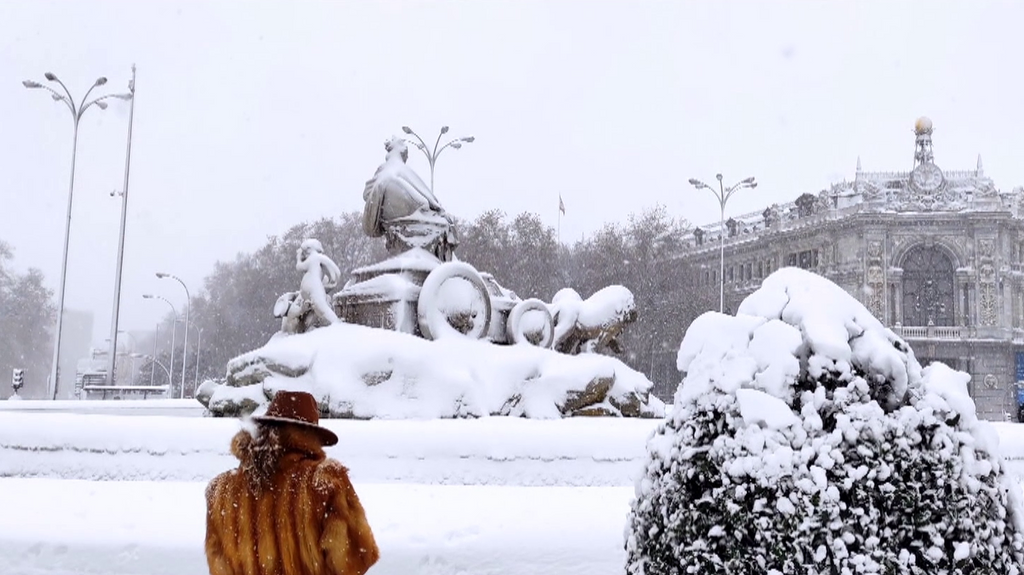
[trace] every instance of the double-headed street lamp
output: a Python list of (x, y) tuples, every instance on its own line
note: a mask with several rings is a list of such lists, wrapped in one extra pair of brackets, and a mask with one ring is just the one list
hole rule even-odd
[(57, 399), (60, 351), (61, 344), (70, 231), (72, 211), (79, 122), (86, 110), (95, 105), (101, 109), (107, 109), (106, 99), (113, 98), (128, 100), (132, 98), (132, 94), (109, 94), (89, 100), (89, 96), (94, 89), (107, 83), (107, 78), (103, 77), (98, 78), (77, 104), (65, 84), (50, 71), (43, 75), (47, 81), (56, 83), (63, 90), (63, 94), (41, 83), (29, 80), (22, 81), (25, 88), (46, 90), (54, 101), (64, 103), (72, 115), (74, 128), (68, 200), (60, 282), (59, 287), (54, 347), (50, 379), (52, 399)]
[(424, 153), (427, 158), (429, 163), (431, 180), (430, 184), (431, 192), (434, 192), (434, 169), (436, 161), (439, 155), (447, 148), (460, 149), (464, 143), (471, 143), (475, 141), (475, 136), (470, 136), (453, 139), (442, 146), (440, 145), (441, 137), (449, 131), (449, 126), (442, 127), (433, 148), (429, 150), (427, 145), (422, 138), (406, 125), (402, 127), (403, 132), (416, 138), (417, 141), (407, 140)]
[(176, 325), (178, 320), (178, 316), (175, 307), (170, 301), (163, 297), (150, 294), (144, 294), (142, 297), (146, 299), (156, 299), (161, 300), (169, 305), (173, 314), (172, 325), (172, 337), (170, 353), (170, 365), (168, 373), (168, 379), (171, 386), (173, 386), (173, 375), (174, 353), (176, 341)]
[(161, 272), (157, 272), (156, 276), (161, 279), (168, 278), (175, 280), (184, 288), (186, 295), (185, 330), (183, 342), (185, 342), (183, 348), (183, 364), (181, 376), (181, 387), (179, 395), (179, 399), (184, 399), (185, 371), (187, 356), (189, 321), (190, 307), (190, 293), (185, 283), (179, 278), (171, 274)]
[(719, 231), (720, 237), (720, 268), (719, 272), (720, 286), (720, 313), (724, 313), (724, 254), (725, 232), (725, 223), (724, 214), (726, 205), (728, 201), (737, 190), (748, 188), (756, 188), (757, 184), (753, 177), (749, 177), (727, 188), (724, 187), (722, 174), (715, 174), (719, 184), (718, 191), (699, 180), (693, 178), (689, 179), (689, 183), (698, 189), (707, 189), (711, 191), (719, 201), (720, 205), (720, 227)]

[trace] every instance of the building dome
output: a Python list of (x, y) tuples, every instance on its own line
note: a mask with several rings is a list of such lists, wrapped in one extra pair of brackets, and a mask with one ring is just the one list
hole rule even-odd
[(922, 116), (916, 120), (914, 130), (917, 135), (928, 134), (932, 133), (933, 126), (932, 121), (928, 117)]

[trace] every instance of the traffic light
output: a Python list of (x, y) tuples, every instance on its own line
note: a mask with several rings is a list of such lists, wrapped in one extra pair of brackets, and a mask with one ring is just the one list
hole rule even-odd
[(14, 389), (16, 391), (22, 387), (24, 383), (24, 369), (20, 369), (14, 368), (12, 376), (12, 386)]

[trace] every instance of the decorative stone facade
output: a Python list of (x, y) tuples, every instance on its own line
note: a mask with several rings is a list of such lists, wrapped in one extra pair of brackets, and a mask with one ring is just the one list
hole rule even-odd
[[(797, 266), (824, 275), (858, 298), (870, 311), (909, 342), (922, 365), (938, 360), (972, 375), (971, 390), (981, 416), (998, 421), (1017, 414), (1016, 387), (1024, 345), (1024, 188), (1002, 193), (984, 173), (980, 157), (975, 170), (943, 172), (934, 162), (931, 145), (932, 123), (924, 117), (915, 124), (915, 158), (912, 172), (862, 172), (859, 158), (854, 181), (836, 184), (816, 195), (804, 194), (792, 202), (733, 217), (725, 241), (726, 312), (735, 310), (741, 300), (759, 286), (762, 278), (781, 266)], [(718, 287), (720, 229), (718, 224), (704, 226), (689, 237), (687, 249), (675, 257), (697, 266), (709, 287)]]

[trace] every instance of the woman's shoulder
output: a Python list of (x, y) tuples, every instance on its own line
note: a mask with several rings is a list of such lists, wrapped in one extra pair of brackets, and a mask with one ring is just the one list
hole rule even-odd
[(351, 484), (348, 475), (348, 469), (338, 461), (330, 458), (325, 458), (317, 463), (313, 477), (314, 481), (314, 485), (318, 490), (331, 491), (348, 488)]

